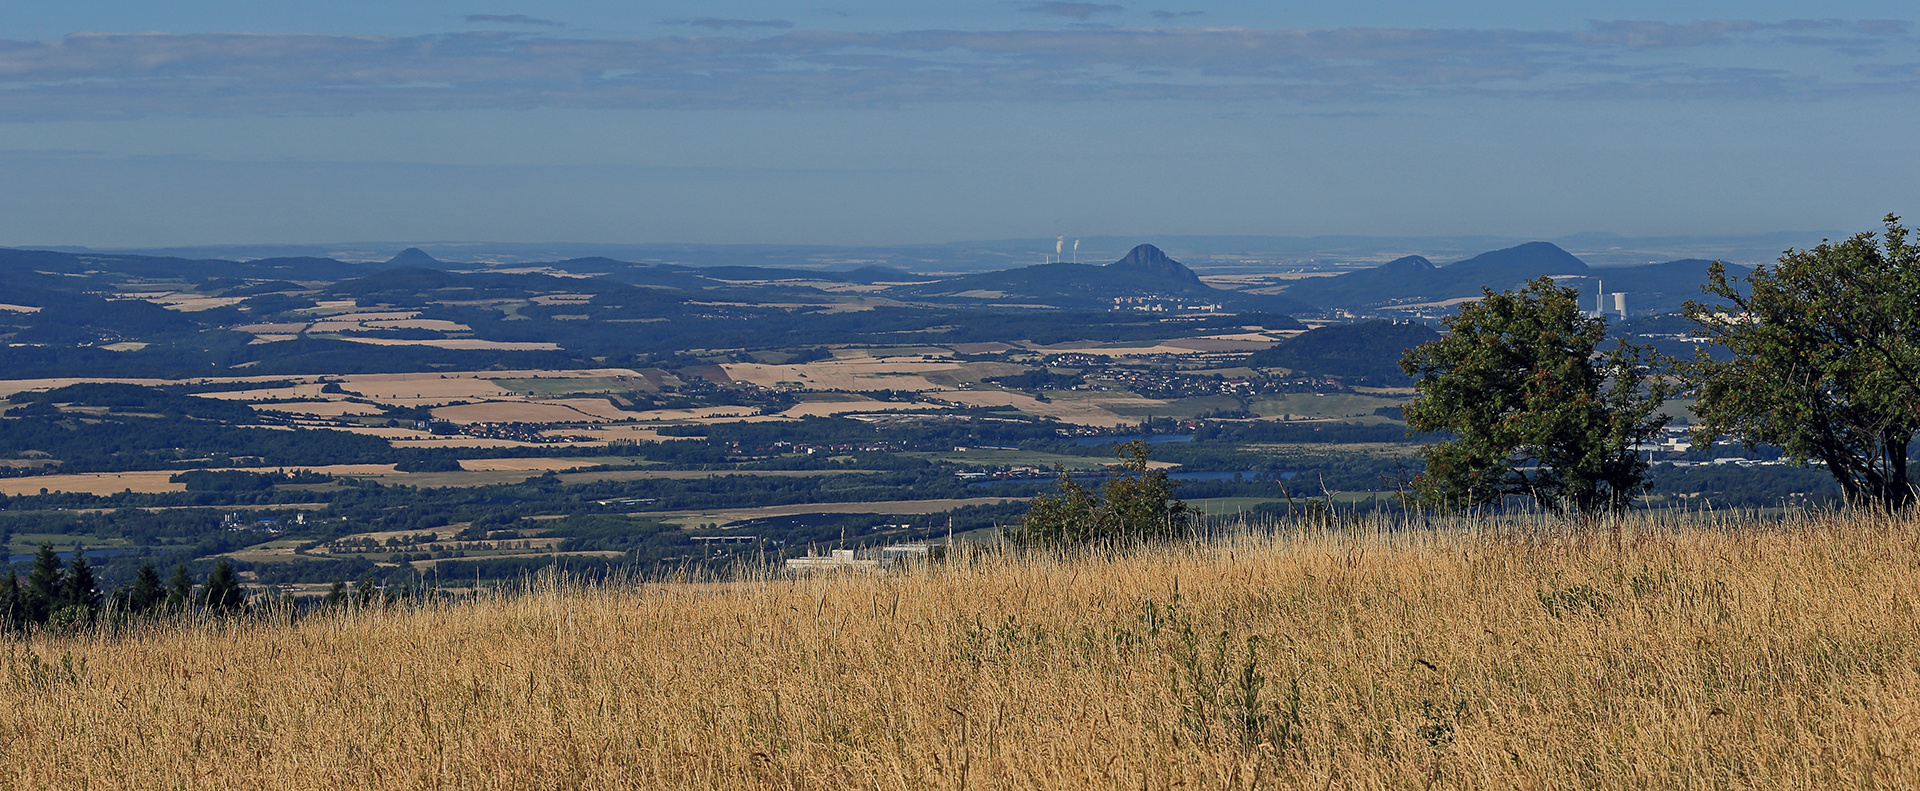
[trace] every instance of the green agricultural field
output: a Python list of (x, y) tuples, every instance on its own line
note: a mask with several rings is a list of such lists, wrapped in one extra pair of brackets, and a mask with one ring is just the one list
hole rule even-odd
[(1278, 502), (1285, 503), (1284, 498), (1264, 497), (1220, 497), (1187, 500), (1188, 507), (1211, 518), (1230, 518), (1237, 514), (1267, 503)]
[(835, 358), (858, 358), (865, 357), (876, 358), (922, 356), (931, 356), (938, 357), (951, 356), (955, 353), (950, 348), (937, 346), (900, 346), (894, 347), (848, 348), (834, 350)]
[(562, 473), (558, 476), (563, 485), (574, 485), (604, 481), (665, 480), (679, 480), (738, 477), (822, 477), (875, 474), (879, 471), (834, 469), (826, 470), (664, 470), (643, 469), (639, 470), (609, 470)]
[(907, 452), (898, 455), (973, 467), (1034, 466), (1051, 470), (1057, 463), (1071, 470), (1084, 470), (1099, 469), (1114, 461), (1110, 458), (1098, 456), (1075, 456), (1034, 451), (969, 448), (964, 451), (926, 452)]
[[(1207, 515), (1216, 522), (1222, 518), (1230, 519), (1237, 514), (1265, 504), (1276, 503), (1283, 505), (1287, 502), (1286, 497), (1243, 497), (1198, 498), (1187, 501), (1189, 508)], [(1393, 501), (1397, 494), (1390, 491), (1333, 492), (1332, 499), (1336, 506), (1348, 506), (1369, 502), (1383, 506)], [(1297, 507), (1306, 508), (1310, 500), (1324, 502), (1325, 497), (1316, 490), (1310, 492), (1306, 489), (1310, 484), (1303, 482), (1292, 482), (1297, 487), (1293, 501)]]
[(1291, 414), (1315, 418), (1343, 418), (1356, 417), (1373, 418), (1376, 410), (1382, 407), (1399, 406), (1407, 402), (1408, 398), (1376, 396), (1346, 393), (1307, 394), (1302, 393), (1266, 396), (1252, 402), (1250, 409), (1263, 417)]
[(1241, 402), (1234, 397), (1221, 395), (1185, 398), (1171, 401), (1150, 401), (1140, 404), (1119, 403), (1107, 405), (1108, 410), (1120, 416), (1129, 418), (1168, 417), (1179, 419), (1193, 418), (1202, 414), (1224, 410), (1235, 410), (1241, 408)]
[(1418, 444), (1375, 442), (1371, 443), (1251, 443), (1239, 446), (1243, 450), (1281, 458), (1305, 456), (1321, 457), (1338, 456), (1409, 457), (1416, 456), (1422, 446)]
[(985, 362), (968, 362), (962, 364), (955, 370), (931, 372), (924, 375), (929, 381), (939, 385), (954, 386), (965, 384), (978, 384), (989, 378), (1021, 374), (1034, 369), (1035, 366), (1011, 363)]
[(40, 533), (14, 533), (6, 545), (8, 556), (32, 555), (42, 543), (51, 543), (58, 552), (69, 552), (78, 544), (90, 550), (97, 549), (118, 549), (129, 548), (134, 546), (123, 539), (116, 537), (105, 537), (87, 533), (66, 533), (62, 534)]

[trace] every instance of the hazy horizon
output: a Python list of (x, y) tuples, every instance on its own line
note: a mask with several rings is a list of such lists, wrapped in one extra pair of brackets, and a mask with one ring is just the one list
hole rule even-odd
[(522, 243), (462, 240), (352, 241), (329, 244), (195, 245), (164, 247), (100, 248), (74, 245), (38, 247), (58, 251), (236, 260), (310, 256), (357, 262), (382, 262), (411, 247), (449, 263), (515, 264), (598, 257), (628, 261), (693, 265), (751, 265), (846, 271), (866, 265), (892, 266), (922, 273), (982, 271), (1031, 265), (1051, 260), (1056, 241), (1063, 247), (1062, 261), (1107, 264), (1138, 244), (1154, 244), (1200, 272), (1282, 267), (1330, 272), (1371, 265), (1407, 255), (1422, 255), (1443, 266), (1485, 252), (1540, 240), (1556, 244), (1596, 267), (1627, 266), (1689, 258), (1719, 259), (1747, 265), (1772, 261), (1786, 247), (1810, 247), (1821, 239), (1844, 236), (1836, 232), (1789, 231), (1764, 234), (1724, 236), (1629, 237), (1593, 232), (1548, 239), (1533, 237), (1450, 236), (1446, 237), (1194, 235), (1140, 234), (1076, 238), (1052, 237), (955, 241), (896, 245), (635, 243), (554, 242)]
[(1069, 236), (1487, 237), (1552, 239), (1603, 231), (1628, 237), (1749, 236), (1796, 229), (1872, 230), (1884, 213), (1909, 213), (1920, 165), (1899, 156), (1920, 121), (1920, 43), (1913, 6), (1881, 0), (1830, 2), (1351, 3), (1294, 9), (1236, 2), (939, 4), (651, 3), (643, 10), (607, 1), (351, 3), (305, 8), (200, 0), (157, 6), (113, 0), (16, 9), (0, 42), (0, 176), (17, 187), (0, 200), (0, 245), (147, 248), (366, 239), (487, 239), (499, 243), (906, 245)]

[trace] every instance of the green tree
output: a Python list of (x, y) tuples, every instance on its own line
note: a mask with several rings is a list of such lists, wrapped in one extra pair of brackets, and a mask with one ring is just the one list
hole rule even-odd
[(1701, 353), (1685, 369), (1697, 393), (1695, 440), (1704, 444), (1732, 433), (1750, 446), (1763, 442), (1781, 446), (1794, 461), (1819, 460), (1840, 484), (1847, 503), (1893, 509), (1913, 504), (1916, 493), (1908, 476), (1908, 450), (1920, 425), (1920, 253), (1897, 216), (1887, 215), (1882, 238), (1866, 232), (1839, 243), (1825, 242), (1811, 250), (1788, 250), (1770, 270), (1761, 266), (1744, 278), (1731, 277), (1717, 261), (1703, 290), (1727, 304), (1690, 302), (1685, 311), (1705, 335), (1732, 352), (1732, 359), (1716, 362)]
[(379, 595), (371, 572), (366, 572), (358, 582), (355, 597), (355, 603), (359, 608), (366, 609), (372, 607)]
[(1550, 512), (1586, 515), (1626, 509), (1644, 485), (1647, 466), (1633, 447), (1657, 434), (1669, 419), (1657, 413), (1670, 388), (1648, 374), (1652, 349), (1620, 342), (1605, 352), (1595, 351), (1607, 334), (1605, 321), (1582, 313), (1575, 290), (1559, 287), (1543, 276), (1517, 292), (1483, 289), (1483, 299), (1468, 303), (1446, 321), (1446, 336), (1407, 351), (1400, 367), (1416, 379), (1420, 396), (1403, 410), (1408, 426), (1420, 432), (1451, 432), (1453, 439), (1423, 447), (1425, 471), (1412, 481), (1419, 500), (1430, 507), (1453, 509), (1498, 503), (1510, 496), (1526, 496)]
[(203, 585), (199, 603), (210, 611), (218, 613), (231, 613), (239, 611), (245, 607), (247, 597), (240, 587), (235, 572), (226, 558), (218, 558)]
[(167, 597), (167, 592), (152, 560), (148, 559), (139, 567), (125, 600), (127, 611), (132, 614), (143, 614), (151, 612), (163, 604)]
[(26, 588), (22, 592), (23, 622), (45, 624), (53, 612), (60, 607), (63, 590), (64, 576), (61, 563), (51, 543), (42, 543), (38, 549), (28, 575)]
[(335, 580), (331, 585), (324, 599), (324, 607), (329, 610), (336, 610), (342, 608), (345, 604), (347, 599), (346, 584), (343, 580)]
[(1185, 502), (1173, 495), (1177, 485), (1164, 469), (1153, 469), (1149, 463), (1150, 444), (1136, 440), (1120, 447), (1118, 475), (1103, 484), (1097, 496), (1063, 471), (1055, 494), (1034, 497), (1014, 537), (1020, 544), (1058, 546), (1090, 543), (1156, 540), (1184, 537), (1190, 534), (1192, 515)]
[(193, 593), (194, 581), (186, 565), (183, 561), (177, 565), (168, 582), (168, 589), (165, 604), (168, 610), (177, 612), (186, 610), (194, 601)]
[(23, 624), (25, 617), (22, 607), (22, 592), (13, 566), (9, 563), (4, 566), (4, 579), (0, 579), (0, 627), (17, 627)]
[(100, 599), (97, 590), (97, 582), (89, 564), (85, 559), (83, 547), (76, 545), (74, 558), (68, 565), (68, 570), (62, 583), (60, 601), (57, 609), (68, 607), (78, 607), (85, 611), (89, 617), (98, 610)]

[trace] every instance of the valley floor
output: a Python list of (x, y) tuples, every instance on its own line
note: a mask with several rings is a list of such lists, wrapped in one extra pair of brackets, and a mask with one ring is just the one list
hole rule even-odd
[(1900, 787), (1920, 774), (1920, 522), (1838, 516), (1777, 524), (1627, 523), (1617, 530), (1461, 524), (1419, 531), (1304, 531), (1110, 555), (1034, 558), (980, 551), (902, 573), (591, 586), (545, 580), (512, 597), (271, 621), (174, 623), (125, 633), (5, 638), (0, 788), (957, 788)]

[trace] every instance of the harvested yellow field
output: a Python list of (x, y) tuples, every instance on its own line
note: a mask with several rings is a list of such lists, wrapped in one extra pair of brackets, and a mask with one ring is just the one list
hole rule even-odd
[(103, 377), (99, 378), (81, 377), (74, 378), (4, 379), (0, 379), (0, 397), (10, 396), (17, 393), (50, 390), (75, 384), (96, 382), (105, 383), (121, 383), (148, 386), (158, 386), (170, 383), (170, 380)]
[(795, 418), (815, 416), (820, 417), (849, 414), (897, 411), (916, 411), (936, 408), (936, 405), (910, 402), (890, 402), (867, 399), (858, 400), (814, 401), (802, 402), (779, 413), (782, 417)]
[(639, 373), (625, 369), (589, 369), (561, 371), (539, 370), (516, 371), (370, 374), (326, 376), (307, 375), (224, 377), (208, 377), (177, 380), (112, 377), (86, 377), (19, 379), (0, 379), (0, 397), (27, 391), (43, 391), (80, 383), (99, 382), (123, 383), (154, 387), (184, 384), (296, 381), (296, 386), (233, 391), (199, 393), (200, 397), (247, 401), (310, 397), (332, 397), (320, 392), (323, 381), (339, 383), (343, 389), (359, 393), (373, 401), (416, 404), (422, 399), (463, 400), (512, 397), (512, 393), (496, 383), (494, 379), (565, 378), (641, 378)]
[(420, 329), (445, 332), (469, 332), (473, 329), (469, 326), (448, 320), (438, 319), (424, 319), (414, 318), (397, 320), (380, 320), (363, 322), (363, 326), (372, 329)]
[(43, 475), (15, 478), (0, 478), (0, 494), (15, 496), (39, 494), (43, 488), (49, 492), (82, 493), (103, 496), (130, 490), (137, 493), (156, 493), (185, 491), (185, 484), (168, 482), (168, 478), (179, 472), (176, 470), (108, 473), (90, 473)]
[(627, 457), (604, 457), (540, 458), (469, 459), (460, 461), (462, 468), (471, 471), (527, 471), (536, 472), (569, 470), (585, 467), (612, 464), (646, 464), (650, 463)]
[(424, 432), (419, 432), (408, 436), (390, 438), (391, 445), (396, 448), (460, 448), (464, 447), (483, 448), (514, 447), (536, 447), (540, 444), (502, 439), (458, 435), (450, 436), (431, 435)]
[(630, 419), (639, 413), (622, 411), (605, 397), (597, 398), (582, 398), (544, 399), (538, 402), (568, 408), (580, 414), (574, 420), (611, 421), (618, 421)]
[[(550, 423), (557, 422), (574, 422), (601, 419), (566, 405), (557, 403), (513, 401), (492, 401), (483, 403), (447, 406), (434, 409), (432, 414), (437, 419), (463, 424), (501, 422)], [(606, 406), (606, 401), (599, 401), (601, 405)]]
[(1148, 406), (1168, 403), (1149, 399), (1125, 392), (1095, 391), (1073, 391), (1048, 393), (1049, 402), (1041, 402), (1024, 392), (992, 390), (949, 390), (928, 395), (942, 399), (972, 406), (1010, 406), (1030, 414), (1054, 417), (1066, 423), (1098, 427), (1108, 427), (1138, 423), (1138, 418), (1125, 417), (1113, 411), (1112, 406)]
[(759, 408), (740, 405), (722, 405), (718, 406), (678, 409), (661, 409), (619, 413), (622, 418), (643, 421), (700, 423), (749, 417), (759, 414)]
[(306, 309), (303, 313), (308, 315), (323, 316), (350, 313), (360, 310), (355, 300), (319, 300), (313, 308)]
[(296, 562), (301, 559), (296, 550), (304, 542), (298, 539), (281, 539), (225, 553), (222, 556), (249, 563), (275, 563)]
[(1164, 346), (1194, 351), (1211, 352), (1249, 352), (1263, 350), (1275, 344), (1274, 339), (1263, 337), (1254, 338), (1234, 337), (1204, 337), (1202, 338), (1189, 338), (1166, 341)]
[(198, 312), (236, 304), (244, 301), (245, 297), (210, 297), (188, 292), (173, 292), (175, 293), (137, 295), (138, 298), (175, 310), (186, 312)]
[[(128, 490), (139, 493), (185, 492), (185, 484), (168, 481), (171, 476), (179, 474), (180, 470), (161, 470), (105, 473), (82, 473), (30, 476), (18, 478), (0, 478), (0, 494), (11, 496), (38, 494), (43, 488), (50, 492), (82, 493), (98, 495), (109, 495)], [(303, 470), (342, 476), (356, 476), (394, 474), (394, 464), (350, 464), (291, 467), (208, 468), (218, 470), (242, 469), (249, 472), (269, 472)]]
[(290, 387), (276, 387), (245, 390), (219, 391), (202, 394), (198, 397), (239, 401), (270, 401), (303, 398), (339, 398), (343, 396), (331, 395), (322, 392), (323, 385), (318, 383), (296, 384)]
[(271, 412), (295, 416), (308, 416), (322, 418), (331, 418), (347, 416), (377, 415), (383, 413), (377, 406), (345, 401), (325, 401), (321, 402), (303, 401), (299, 402), (252, 404), (257, 411)]
[(9, 788), (721, 788), (1900, 788), (1920, 776), (1920, 523), (1833, 519), (1775, 527), (1627, 525), (1616, 543), (1606, 530), (1464, 526), (1446, 531), (1315, 533), (1069, 558), (980, 555), (900, 573), (590, 587), (543, 582), (514, 597), (298, 619), (183, 623), (112, 633), (5, 639), (9, 716), (0, 722), (0, 785)]
[(940, 387), (925, 378), (927, 374), (956, 372), (962, 364), (949, 360), (931, 360), (918, 357), (865, 357), (825, 360), (797, 365), (776, 365), (753, 363), (729, 363), (722, 366), (731, 379), (768, 387), (802, 387), (815, 390), (842, 390), (846, 391), (887, 390), (925, 391)]
[(340, 377), (342, 389), (360, 393), (368, 399), (385, 402), (412, 401), (416, 399), (433, 399), (443, 401), (504, 397), (510, 394), (488, 378), (479, 378), (469, 373), (436, 374), (432, 373), (409, 374), (365, 374)]
[(644, 442), (686, 441), (692, 438), (665, 436), (658, 433), (659, 425), (632, 425), (607, 425), (593, 426), (589, 432), (564, 432), (571, 434), (582, 434), (593, 437), (598, 443), (609, 443), (619, 441)]
[(234, 326), (235, 331), (266, 335), (294, 335), (306, 331), (311, 322), (281, 322), (277, 323), (263, 323)]

